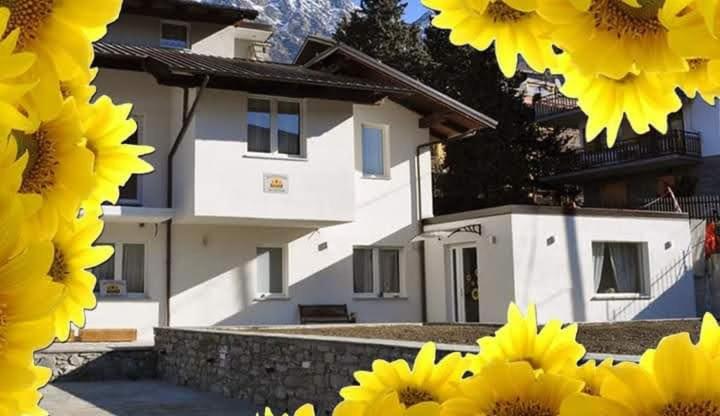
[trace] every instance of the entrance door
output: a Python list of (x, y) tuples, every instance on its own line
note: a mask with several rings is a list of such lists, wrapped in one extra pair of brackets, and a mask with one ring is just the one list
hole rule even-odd
[(454, 295), (454, 306), (455, 320), (458, 322), (479, 322), (479, 295), (478, 272), (477, 250), (475, 246), (463, 246), (451, 248), (451, 275), (453, 284), (455, 288)]

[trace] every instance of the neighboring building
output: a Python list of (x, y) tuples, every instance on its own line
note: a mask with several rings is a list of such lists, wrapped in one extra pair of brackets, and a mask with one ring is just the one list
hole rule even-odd
[(116, 102), (132, 102), (140, 130), (131, 140), (157, 148), (148, 158), (156, 172), (134, 179), (123, 189), (119, 205), (105, 207), (106, 227), (100, 242), (115, 245), (115, 257), (93, 271), (102, 280), (122, 280), (128, 295), (112, 297), (100, 296), (97, 309), (87, 314), (88, 329), (137, 328), (143, 338), (152, 336), (152, 328), (159, 325), (188, 326), (298, 323), (298, 304), (347, 304), (360, 322), (423, 320), (422, 246), (410, 241), (422, 231), (422, 218), (432, 217), (430, 143), (495, 125), (491, 119), (349, 47), (318, 38), (308, 38), (293, 65), (266, 62), (272, 28), (252, 22), (257, 12), (234, 8), (200, 5), (182, 0), (158, 1), (130, 0), (104, 40), (96, 45), (96, 65), (102, 68), (96, 82), (99, 93), (111, 95)]

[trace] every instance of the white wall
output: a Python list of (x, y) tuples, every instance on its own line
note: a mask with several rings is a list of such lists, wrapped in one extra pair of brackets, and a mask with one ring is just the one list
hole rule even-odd
[[(612, 217), (513, 214), (512, 222), (515, 265), (516, 299), (522, 306), (534, 301), (538, 305), (538, 315), (543, 319), (558, 318), (568, 321), (604, 321), (688, 317), (695, 317), (694, 286), (689, 224), (687, 219), (650, 218), (618, 216)], [(595, 293), (592, 248), (592, 241), (635, 242), (648, 243), (650, 297), (646, 299), (633, 299), (593, 300), (599, 298)]]
[[(106, 42), (138, 45), (159, 47), (161, 36), (161, 24), (166, 21), (173, 22), (173, 19), (162, 19), (157, 17), (123, 14), (108, 28), (108, 33), (102, 40)], [(193, 50), (197, 49), (201, 53), (232, 57), (234, 46), (232, 38), (227, 37), (232, 30), (223, 25), (198, 22), (176, 22), (180, 23), (188, 23), (191, 43), (193, 44)]]
[(112, 224), (106, 223), (105, 229), (98, 243), (132, 243), (145, 245), (145, 295), (131, 298), (103, 298), (98, 296), (98, 307), (87, 314), (87, 328), (137, 328), (141, 339), (147, 339), (152, 338), (152, 329), (160, 324), (164, 316), (165, 282), (165, 256), (166, 250), (164, 225), (146, 224), (142, 226), (138, 224)]
[[(355, 213), (355, 189), (353, 163), (353, 116), (351, 103), (321, 100), (305, 100), (302, 119), (304, 140), (306, 144), (306, 157), (289, 159), (247, 155), (246, 94), (228, 91), (208, 90), (198, 107), (195, 123), (195, 156), (194, 217), (266, 220), (278, 219), (304, 222), (333, 223), (353, 221)], [(263, 174), (287, 175), (290, 189), (284, 194), (264, 193)], [(193, 222), (192, 218), (183, 221)]]
[[(346, 120), (331, 136), (320, 135), (308, 141), (308, 162), (245, 160), (233, 151), (239, 143), (233, 140), (198, 140), (196, 146), (228, 146), (213, 155), (214, 165), (204, 164), (198, 168), (200, 177), (203, 169), (226, 169), (230, 172), (239, 172), (244, 163), (261, 163), (283, 169), (299, 169), (296, 165), (329, 169), (315, 164), (336, 164), (343, 160), (350, 161), (327, 175), (320, 189), (313, 189), (316, 199), (328, 196), (341, 208), (349, 201), (355, 218), (353, 222), (314, 229), (221, 225), (181, 224), (174, 227), (173, 296), (171, 310), (172, 325), (185, 326), (223, 324), (298, 323), (297, 304), (332, 303), (347, 304), (360, 322), (421, 321), (420, 270), (420, 246), (409, 241), (419, 233), (416, 181), (414, 170), (416, 146), (429, 140), (428, 130), (417, 129), (419, 116), (391, 102), (378, 106), (355, 106), (348, 117), (345, 103), (314, 101), (308, 105), (319, 110), (310, 113), (311, 117), (329, 113)], [(402, 247), (401, 267), (405, 285), (404, 297), (396, 299), (362, 299), (353, 297), (352, 256), (354, 246)], [(360, 138), (356, 133), (363, 122), (392, 125), (390, 140), (391, 174), (388, 179), (366, 179), (361, 176), (356, 156)], [(288, 299), (263, 301), (255, 299), (256, 278), (254, 264), (257, 246), (285, 246), (287, 255)], [(225, 182), (222, 196), (219, 188), (213, 194), (214, 202), (205, 197), (196, 199), (198, 204), (214, 203), (231, 209), (226, 204), (253, 205), (251, 190), (239, 191), (233, 187), (247, 186), (249, 174), (225, 173), (219, 177), (242, 178), (239, 184)], [(214, 129), (215, 139), (236, 133), (231, 124), (222, 130)], [(214, 123), (198, 118), (198, 130), (203, 131)], [(257, 209), (276, 210), (267, 199)], [(349, 185), (337, 188), (334, 183), (345, 183), (345, 174), (350, 175)], [(215, 186), (209, 178), (196, 190)], [(294, 202), (287, 209), (306, 209)], [(198, 149), (198, 160), (203, 159), (202, 150)], [(223, 97), (213, 99), (221, 106)], [(230, 162), (228, 158), (238, 158), (239, 163)], [(291, 193), (295, 183), (291, 174)], [(324, 243), (328, 244), (326, 250), (319, 247)]]
[(109, 95), (116, 104), (123, 103), (130, 103), (134, 105), (132, 115), (140, 117), (141, 122), (140, 133), (140, 144), (154, 146), (156, 150), (153, 154), (144, 157), (156, 170), (152, 173), (141, 177), (140, 182), (142, 205), (149, 207), (166, 207), (167, 155), (169, 151), (170, 144), (176, 133), (171, 127), (174, 119), (180, 116), (181, 112), (175, 114), (173, 111), (181, 100), (178, 89), (158, 85), (154, 78), (148, 74), (137, 72), (102, 69), (96, 80), (99, 95)]
[[(538, 316), (541, 321), (556, 318), (566, 321), (602, 321), (688, 317), (696, 316), (690, 228), (687, 218), (629, 216), (620, 214), (564, 216), (559, 213), (519, 213), (505, 206), (505, 213), (428, 226), (425, 231), (454, 230), (467, 224), (482, 224), (483, 238), (461, 233), (450, 239), (426, 242), (429, 315), (430, 321), (451, 321), (453, 317), (449, 299), (453, 289), (450, 278), (447, 253), (453, 245), (470, 242), (477, 244), (480, 286), (480, 320), (486, 322), (504, 322), (508, 302), (514, 301), (524, 307), (533, 302), (538, 306)], [(612, 298), (595, 295), (592, 241), (633, 242), (647, 243), (650, 297), (631, 297), (618, 295)]]

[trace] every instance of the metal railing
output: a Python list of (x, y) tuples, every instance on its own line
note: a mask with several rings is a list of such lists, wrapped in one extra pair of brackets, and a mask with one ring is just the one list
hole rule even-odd
[(634, 161), (650, 159), (671, 155), (677, 155), (698, 158), (702, 157), (702, 150), (701, 137), (699, 133), (677, 130), (670, 130), (665, 136), (658, 133), (651, 133), (629, 140), (619, 141), (614, 147), (595, 150), (583, 150), (564, 154), (559, 160), (558, 173), (567, 173), (576, 172), (588, 169), (620, 165)]
[[(720, 212), (720, 195), (698, 195), (694, 196), (677, 197), (677, 201), (682, 211), (689, 214), (690, 218), (704, 219), (709, 218), (714, 216), (716, 212)], [(654, 211), (667, 212), (676, 212), (675, 204), (671, 197), (666, 197), (660, 199), (650, 198), (642, 199), (637, 202), (637, 208)]]
[(566, 97), (558, 92), (552, 94), (541, 98), (533, 104), (536, 118), (541, 118), (577, 109), (579, 107), (576, 99)]

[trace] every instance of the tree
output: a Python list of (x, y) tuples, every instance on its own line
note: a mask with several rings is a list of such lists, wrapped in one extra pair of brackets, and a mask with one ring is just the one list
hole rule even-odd
[(518, 89), (524, 78), (521, 74), (511, 79), (505, 78), (500, 71), (492, 48), (483, 52), (467, 47), (457, 47), (449, 43), (448, 32), (430, 27), (425, 31), (425, 42), (432, 61), (425, 69), (423, 78), (426, 83), (473, 108), (498, 120), (497, 130), (483, 130), (473, 137), (444, 146), (443, 168), (435, 176), (435, 214), (449, 213), (513, 203), (532, 203), (532, 193), (539, 184), (538, 178), (552, 174), (558, 158), (568, 142), (561, 131), (539, 127), (534, 121), (534, 112), (524, 101)]
[(421, 39), (421, 29), (402, 20), (407, 3), (397, 0), (362, 0), (359, 9), (341, 21), (335, 35), (335, 39), (359, 50), (392, 67), (417, 78), (421, 77), (425, 67), (429, 64), (430, 58)]

